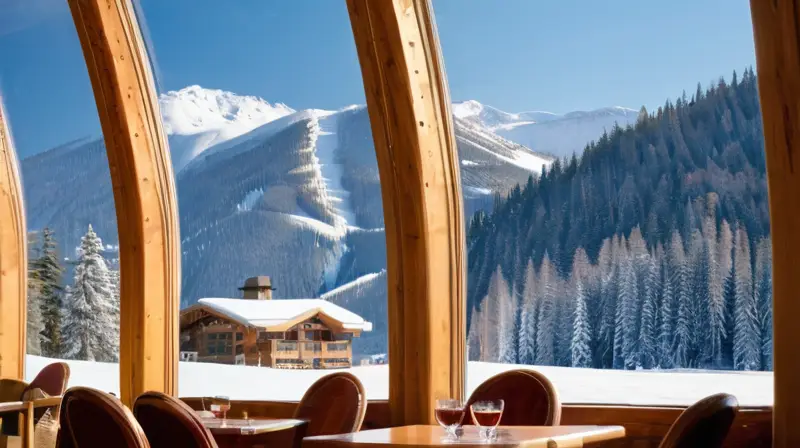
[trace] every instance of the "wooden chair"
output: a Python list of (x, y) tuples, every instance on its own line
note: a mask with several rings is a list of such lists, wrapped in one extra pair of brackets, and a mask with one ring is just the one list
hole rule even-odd
[(702, 399), (682, 412), (675, 422), (673, 423), (658, 448), (690, 448), (694, 447), (713, 448), (721, 447), (738, 412), (738, 402), (734, 396), (722, 393)]
[(114, 447), (149, 448), (147, 437), (129, 409), (122, 404), (117, 398), (105, 392), (85, 387), (72, 387), (65, 393), (62, 401), (60, 415), (60, 427), (57, 443), (58, 448), (96, 448)]
[(352, 374), (345, 372), (337, 372), (323, 377), (316, 381), (303, 396), (294, 414), (294, 418), (309, 420), (306, 436), (334, 435), (359, 431), (365, 416), (367, 404), (364, 388), (360, 381)]
[(473, 424), (469, 406), (478, 401), (493, 399), (504, 399), (504, 411), (499, 424), (510, 426), (556, 426), (560, 424), (561, 406), (556, 389), (550, 381), (541, 373), (533, 370), (510, 370), (491, 377), (482, 383), (471, 395), (467, 402), (466, 414), (464, 420), (464, 424)]
[[(23, 445), (27, 447), (51, 447), (55, 446), (58, 425), (60, 398), (64, 393), (71, 373), (68, 364), (60, 362), (47, 365), (40, 371), (30, 384), (20, 380), (6, 379), (0, 380), (0, 402), (5, 403), (12, 402), (23, 402), (16, 406), (4, 406), (0, 413), (2, 421), (2, 436), (0, 436), (0, 447), (7, 445), (7, 436), (21, 436)], [(24, 417), (21, 421), (20, 416)]]
[(217, 448), (217, 444), (212, 435), (205, 427), (196, 413), (186, 404), (182, 401), (165, 394), (151, 391), (140, 395), (134, 403), (133, 413), (146, 435), (151, 447), (156, 448), (188, 447), (207, 448)]

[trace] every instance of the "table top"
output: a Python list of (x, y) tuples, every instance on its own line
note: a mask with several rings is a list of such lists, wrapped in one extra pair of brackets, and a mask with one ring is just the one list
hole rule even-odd
[(487, 448), (514, 448), (522, 446), (526, 448), (543, 447), (551, 448), (581, 446), (586, 443), (596, 442), (621, 438), (625, 437), (625, 429), (620, 426), (514, 426), (498, 427), (496, 440), (487, 442), (481, 441), (476, 426), (464, 426), (462, 436), (457, 440), (449, 440), (443, 428), (437, 426), (417, 425), (365, 431), (343, 435), (308, 437), (304, 439), (303, 448), (353, 448), (361, 446), (373, 448), (377, 445), (425, 448), (438, 446), (455, 445), (459, 448)]
[(201, 418), (203, 425), (214, 435), (253, 435), (285, 430), (307, 424), (306, 420), (290, 419), (228, 419), (224, 420), (220, 418)]

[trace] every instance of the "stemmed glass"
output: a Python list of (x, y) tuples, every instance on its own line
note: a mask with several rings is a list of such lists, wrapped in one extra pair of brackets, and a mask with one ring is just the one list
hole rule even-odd
[(446, 431), (450, 440), (456, 440), (458, 437), (458, 432), (465, 414), (465, 405), (463, 401), (454, 399), (441, 399), (436, 400), (435, 415), (437, 421)]
[(217, 396), (213, 398), (212, 403), (210, 407), (212, 413), (214, 413), (215, 417), (220, 418), (220, 413), (223, 421), (221, 426), (226, 427), (226, 415), (231, 407), (230, 402), (230, 398), (226, 396)]
[(478, 427), (480, 436), (482, 440), (487, 441), (494, 440), (497, 435), (496, 429), (501, 419), (504, 407), (504, 401), (500, 399), (495, 400), (485, 400), (476, 402), (470, 406), (470, 410), (473, 420)]

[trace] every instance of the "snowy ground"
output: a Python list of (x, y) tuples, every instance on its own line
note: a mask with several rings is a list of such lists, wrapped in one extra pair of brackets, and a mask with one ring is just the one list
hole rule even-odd
[[(687, 405), (713, 393), (726, 392), (735, 395), (742, 406), (771, 406), (773, 402), (773, 377), (772, 373), (754, 372), (675, 371), (630, 371), (524, 366), (543, 372), (556, 385), (563, 403), (649, 405), (661, 406)], [(332, 371), (321, 370), (284, 370), (254, 367), (180, 362), (179, 370), (179, 396), (201, 396), (226, 395), (234, 399), (288, 401), (299, 400), (307, 388), (320, 377)], [(70, 386), (89, 386), (115, 393), (119, 392), (118, 364), (69, 361), (71, 372)], [(347, 369), (363, 382), (369, 400), (388, 399), (388, 365), (355, 367)], [(468, 368), (468, 393), (489, 376), (516, 366), (491, 363), (470, 362)], [(26, 378), (29, 382), (40, 369), (53, 360), (28, 355)]]

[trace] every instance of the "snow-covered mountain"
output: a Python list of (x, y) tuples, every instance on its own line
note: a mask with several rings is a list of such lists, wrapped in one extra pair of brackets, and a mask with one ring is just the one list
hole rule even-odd
[(574, 153), (579, 155), (590, 141), (598, 139), (604, 131), (610, 132), (616, 123), (622, 127), (635, 123), (638, 117), (638, 111), (623, 107), (616, 106), (587, 111), (577, 111), (561, 114), (539, 111), (510, 113), (485, 105), (473, 100), (453, 104), (452, 109), (455, 116), (487, 129), (500, 136), (538, 152), (547, 153), (559, 157), (570, 156)]
[(260, 98), (252, 96), (242, 96), (220, 90), (203, 88), (195, 85), (176, 91), (170, 91), (160, 95), (159, 100), (165, 130), (169, 137), (172, 160), (176, 172), (184, 168), (188, 163), (207, 149), (248, 132), (262, 125), (296, 112), (282, 103), (271, 104)]

